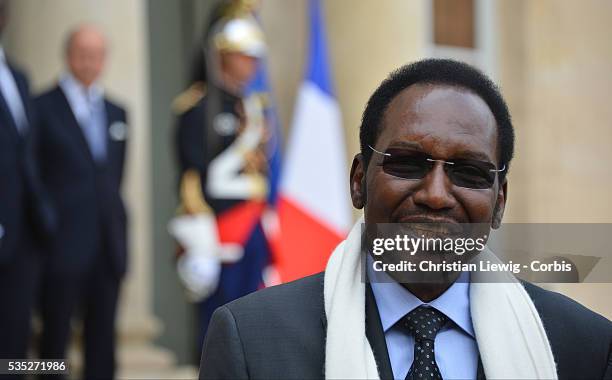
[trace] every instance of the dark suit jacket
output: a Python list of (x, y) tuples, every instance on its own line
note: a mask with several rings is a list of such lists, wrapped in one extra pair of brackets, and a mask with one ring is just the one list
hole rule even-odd
[(0, 241), (0, 264), (9, 261), (15, 253), (23, 249), (25, 240), (29, 243), (34, 239), (39, 241), (50, 236), (53, 232), (54, 217), (45, 197), (38, 174), (35, 145), (36, 141), (35, 117), (31, 104), (28, 81), (25, 75), (13, 66), (9, 66), (19, 91), (29, 125), (23, 134), (19, 133), (5, 99), (0, 96), (0, 225), (3, 231)]
[[(55, 272), (74, 273), (82, 272), (90, 268), (97, 253), (101, 251), (110, 256), (112, 265), (117, 275), (122, 275), (126, 269), (126, 213), (120, 194), (120, 185), (122, 180), (125, 154), (125, 140), (114, 139), (111, 133), (107, 133), (107, 158), (104, 165), (95, 162), (81, 128), (61, 88), (57, 86), (35, 99), (35, 106), (38, 113), (40, 140), (40, 155), (42, 179), (49, 193), (58, 217), (58, 226), (56, 235), (50, 245), (48, 270)], [(126, 123), (126, 111), (105, 98), (107, 118), (107, 129), (117, 122)]]
[[(323, 273), (290, 283), (261, 290), (219, 308), (213, 316), (204, 345), (200, 370), (200, 379), (236, 379), (247, 378), (270, 379), (305, 379), (324, 378), (324, 358), (326, 327), (323, 297)], [(544, 290), (531, 284), (525, 284), (525, 288), (533, 300), (546, 328), (558, 368), (559, 379), (599, 379), (612, 377), (611, 351), (612, 335), (612, 322), (592, 312), (565, 296)], [(392, 374), (382, 328), (372, 293), (368, 291), (366, 295), (366, 334), (372, 346), (382, 379), (391, 379)], [(479, 378), (484, 375), (481, 368)]]

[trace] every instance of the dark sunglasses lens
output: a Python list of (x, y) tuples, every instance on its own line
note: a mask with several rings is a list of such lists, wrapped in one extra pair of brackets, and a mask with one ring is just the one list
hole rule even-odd
[(384, 160), (382, 165), (383, 167), (383, 171), (388, 174), (397, 177), (407, 179), (423, 179), (429, 170), (429, 165), (425, 158), (416, 156), (392, 156)]
[(473, 189), (486, 189), (491, 188), (494, 183), (496, 172), (492, 171), (496, 168), (488, 163), (473, 161), (471, 162), (457, 162), (453, 165), (448, 167), (448, 174), (452, 182), (457, 186)]
[[(445, 165), (445, 170), (452, 183), (457, 186), (472, 189), (488, 189), (493, 186), (497, 173), (493, 164), (483, 161), (464, 159), (460, 159), (451, 161)], [(400, 150), (388, 150), (382, 164), (383, 171), (388, 174), (396, 177), (413, 180), (418, 179), (423, 179), (435, 164), (427, 156), (417, 153), (407, 153)]]

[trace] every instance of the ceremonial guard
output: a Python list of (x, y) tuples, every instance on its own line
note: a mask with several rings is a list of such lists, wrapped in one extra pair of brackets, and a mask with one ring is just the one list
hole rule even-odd
[(180, 204), (177, 216), (170, 222), (169, 229), (179, 244), (180, 250), (177, 262), (178, 273), (190, 299), (198, 303), (200, 324), (199, 351), (213, 310), (222, 305), (258, 289), (263, 283), (262, 274), (269, 261), (268, 246), (261, 223), (261, 217), (266, 207), (268, 192), (266, 145), (268, 134), (263, 110), (265, 98), (255, 93), (247, 95), (247, 86), (256, 73), (258, 62), (266, 50), (261, 29), (245, 3), (232, 1), (217, 10), (207, 34), (200, 68), (206, 79), (194, 83), (182, 94), (176, 98), (173, 107), (178, 116), (176, 135), (177, 156), (180, 173)]

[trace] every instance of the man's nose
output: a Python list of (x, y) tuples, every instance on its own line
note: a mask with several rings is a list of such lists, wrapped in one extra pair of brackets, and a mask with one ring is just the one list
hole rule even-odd
[(426, 176), (421, 180), (417, 189), (413, 195), (414, 201), (417, 204), (436, 210), (453, 208), (456, 204), (456, 200), (451, 192), (452, 184), (444, 169), (444, 163), (440, 162), (436, 162), (434, 166)]

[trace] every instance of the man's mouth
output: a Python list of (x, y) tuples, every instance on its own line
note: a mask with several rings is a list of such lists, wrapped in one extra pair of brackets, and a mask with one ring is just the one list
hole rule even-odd
[(418, 236), (425, 235), (425, 237), (442, 237), (440, 238), (455, 236), (462, 232), (462, 226), (456, 220), (448, 218), (442, 217), (418, 216), (401, 217), (397, 222), (406, 225), (402, 227), (410, 230)]

